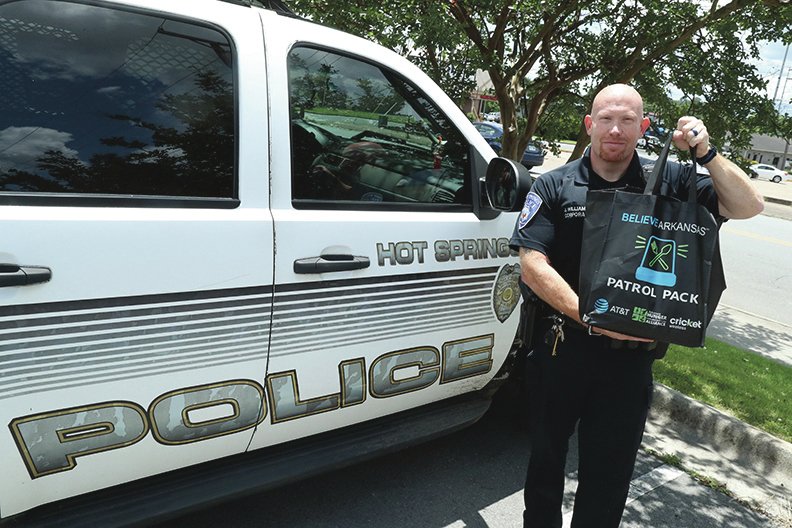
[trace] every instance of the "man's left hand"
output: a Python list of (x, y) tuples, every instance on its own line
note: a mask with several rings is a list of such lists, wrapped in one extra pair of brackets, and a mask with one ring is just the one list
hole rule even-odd
[(678, 120), (677, 127), (673, 134), (673, 140), (675, 145), (678, 149), (686, 152), (691, 148), (695, 147), (695, 151), (696, 157), (704, 157), (707, 153), (709, 149), (709, 135), (706, 127), (701, 120), (693, 116), (683, 116)]

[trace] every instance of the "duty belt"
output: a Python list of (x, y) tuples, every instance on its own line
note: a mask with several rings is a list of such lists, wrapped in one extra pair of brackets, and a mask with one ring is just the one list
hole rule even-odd
[[(609, 348), (613, 350), (633, 350), (650, 351), (655, 349), (658, 344), (656, 341), (646, 342), (613, 339), (603, 335), (599, 335), (594, 334), (592, 337), (607, 340)], [(562, 319), (567, 330), (582, 332), (588, 335), (588, 329), (583, 324), (563, 315)]]

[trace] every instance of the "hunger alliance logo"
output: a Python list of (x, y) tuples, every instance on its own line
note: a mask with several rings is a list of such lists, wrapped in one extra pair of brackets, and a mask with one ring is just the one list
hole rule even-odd
[(652, 236), (648, 240), (639, 235), (636, 241), (635, 249), (645, 249), (641, 262), (635, 273), (636, 279), (652, 284), (669, 287), (676, 285), (677, 277), (675, 269), (676, 257), (687, 258), (687, 244), (678, 246), (674, 240), (664, 239)]

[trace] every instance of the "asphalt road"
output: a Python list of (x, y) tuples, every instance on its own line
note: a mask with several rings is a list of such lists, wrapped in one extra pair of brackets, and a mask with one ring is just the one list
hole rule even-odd
[[(527, 431), (517, 426), (514, 404), (498, 406), (480, 422), (465, 430), (416, 447), (281, 488), (185, 515), (173, 521), (156, 525), (160, 528), (188, 526), (192, 528), (226, 527), (231, 528), (274, 527), (305, 528), (465, 528), (511, 528), (521, 526), (523, 484), (530, 448)], [(714, 490), (698, 484), (689, 476), (642, 451), (635, 468), (633, 484), (621, 528), (673, 527), (678, 528), (769, 528), (774, 526), (771, 521)], [(573, 437), (567, 469), (564, 526), (569, 526), (571, 505), (576, 483), (576, 447)]]
[[(792, 221), (765, 215), (760, 215), (747, 220), (730, 221), (724, 224), (720, 231), (721, 249), (728, 286), (722, 297), (722, 303), (774, 320), (792, 327), (792, 311), (790, 303), (792, 292)], [(779, 206), (786, 207), (792, 212), (792, 206)]]

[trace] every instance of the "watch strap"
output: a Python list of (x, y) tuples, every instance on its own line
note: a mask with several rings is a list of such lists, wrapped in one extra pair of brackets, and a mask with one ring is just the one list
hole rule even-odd
[(718, 151), (716, 147), (711, 145), (708, 151), (704, 156), (700, 157), (696, 157), (696, 162), (700, 165), (704, 165), (708, 163), (713, 160), (716, 155), (717, 155)]

